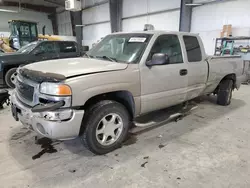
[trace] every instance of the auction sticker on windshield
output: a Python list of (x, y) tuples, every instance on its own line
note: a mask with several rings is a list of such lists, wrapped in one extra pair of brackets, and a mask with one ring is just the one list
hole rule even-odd
[(144, 37), (134, 37), (130, 38), (128, 42), (137, 42), (142, 43), (146, 41), (146, 38)]

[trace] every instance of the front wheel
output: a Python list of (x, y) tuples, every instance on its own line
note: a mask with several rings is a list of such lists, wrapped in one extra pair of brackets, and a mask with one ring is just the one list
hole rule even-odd
[(16, 69), (17, 71), (17, 68), (13, 68), (9, 70), (8, 70), (5, 76), (5, 81), (8, 87), (11, 88), (15, 88), (15, 81), (17, 74)]
[(105, 100), (101, 101), (89, 108), (86, 113), (86, 117), (83, 122), (83, 126), (85, 126), (85, 129), (83, 133), (80, 137), (83, 144), (92, 152), (96, 154), (105, 154), (110, 152), (120, 147), (122, 143), (126, 138), (128, 133), (130, 123), (129, 119), (129, 115), (127, 109), (121, 104), (115, 101)]
[(231, 80), (223, 80), (220, 84), (218, 92), (217, 100), (217, 104), (224, 106), (226, 106), (230, 104), (231, 103), (233, 87), (233, 81)]

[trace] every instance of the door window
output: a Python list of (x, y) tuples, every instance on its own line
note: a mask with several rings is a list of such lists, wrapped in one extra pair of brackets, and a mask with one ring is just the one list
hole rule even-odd
[(192, 36), (183, 36), (184, 41), (186, 49), (188, 60), (190, 62), (198, 62), (202, 60), (202, 55), (201, 50), (198, 39), (196, 38), (198, 37)]
[(60, 53), (73, 53), (77, 52), (77, 48), (75, 43), (73, 42), (61, 42), (59, 43), (60, 49)]
[(38, 52), (42, 54), (43, 53), (55, 53), (57, 52), (55, 47), (54, 42), (44, 42), (39, 45), (37, 51), (38, 49)]
[(180, 43), (177, 35), (162, 35), (158, 37), (158, 38), (155, 42), (151, 50), (149, 55), (148, 60), (151, 60), (153, 55), (156, 53), (163, 53), (167, 55), (169, 59), (169, 62), (170, 64), (183, 63), (183, 59), (182, 54)]

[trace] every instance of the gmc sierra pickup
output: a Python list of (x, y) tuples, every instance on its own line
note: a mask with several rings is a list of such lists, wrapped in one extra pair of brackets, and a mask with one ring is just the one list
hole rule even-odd
[(218, 96), (217, 103), (224, 106), (230, 105), (233, 90), (239, 88), (243, 79), (245, 79), (243, 62), (239, 56), (215, 57), (206, 55), (202, 42), (199, 35), (179, 32), (145, 31), (144, 32), (122, 33), (116, 33), (107, 36), (86, 54), (86, 57), (50, 61), (46, 61), (32, 64), (19, 68), (15, 84), (16, 88), (12, 93), (11, 97), (13, 117), (43, 136), (59, 140), (71, 139), (79, 136), (84, 144), (95, 154), (105, 154), (119, 147), (126, 138), (131, 124), (134, 118), (143, 114), (182, 103), (202, 95), (213, 93)]

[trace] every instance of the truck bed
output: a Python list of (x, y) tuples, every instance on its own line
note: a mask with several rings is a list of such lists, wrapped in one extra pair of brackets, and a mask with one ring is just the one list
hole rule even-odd
[(236, 83), (235, 87), (238, 89), (239, 88), (241, 83), (246, 79), (245, 69), (245, 65), (243, 59), (238, 55), (230, 55), (228, 56), (208, 56), (207, 60), (209, 68), (208, 80), (207, 81), (207, 86), (204, 93), (210, 93), (214, 91), (220, 82), (225, 76), (230, 75), (235, 75), (236, 79)]

